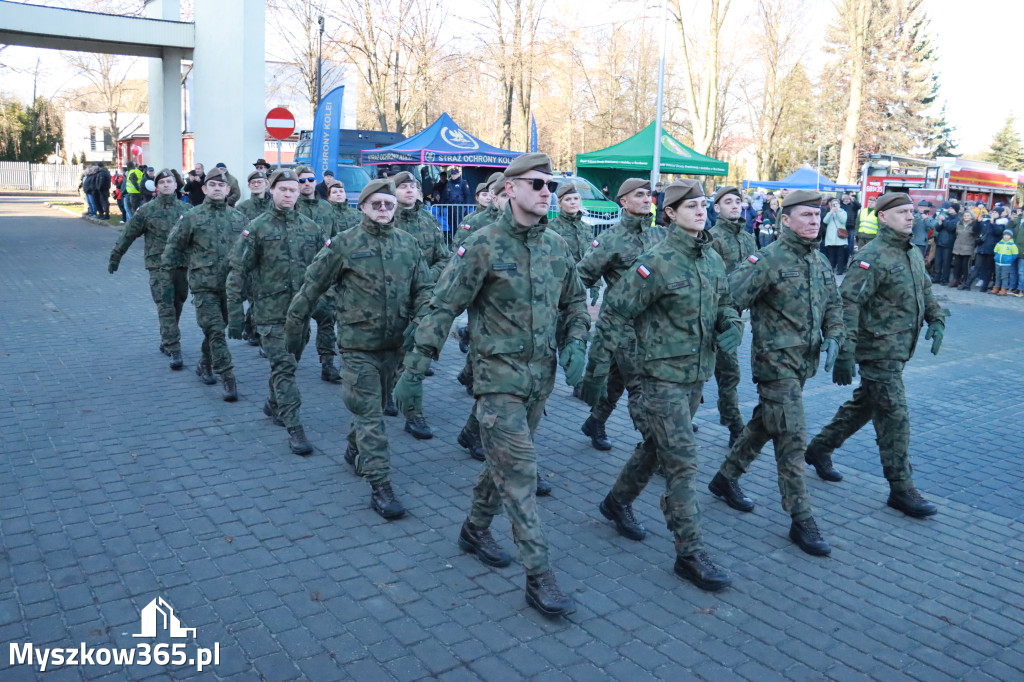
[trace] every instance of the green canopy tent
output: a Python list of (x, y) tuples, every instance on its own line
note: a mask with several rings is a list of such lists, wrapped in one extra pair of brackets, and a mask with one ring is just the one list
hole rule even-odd
[[(600, 187), (606, 183), (611, 190), (612, 198), (622, 182), (631, 177), (649, 177), (653, 167), (654, 137), (654, 122), (632, 137), (604, 149), (576, 155), (577, 173)], [(661, 150), (660, 169), (662, 173), (724, 176), (728, 174), (728, 163), (700, 154), (684, 145), (663, 130), (661, 137)]]

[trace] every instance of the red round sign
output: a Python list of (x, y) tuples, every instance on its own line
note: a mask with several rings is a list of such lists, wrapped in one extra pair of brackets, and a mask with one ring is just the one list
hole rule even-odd
[(291, 112), (280, 106), (269, 111), (265, 119), (265, 124), (268, 134), (272, 137), (279, 140), (284, 140), (292, 134), (295, 128), (295, 119)]

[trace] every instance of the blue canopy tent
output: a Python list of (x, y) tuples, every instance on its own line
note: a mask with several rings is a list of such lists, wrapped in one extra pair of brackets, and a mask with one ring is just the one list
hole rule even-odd
[(743, 180), (743, 188), (786, 189), (813, 189), (826, 192), (832, 192), (855, 191), (860, 189), (859, 185), (838, 184), (831, 181), (808, 164), (805, 164), (787, 177), (777, 181)]
[(390, 146), (361, 151), (361, 165), (406, 164), (505, 167), (522, 153), (498, 148), (487, 144), (460, 128), (447, 113), (443, 113), (433, 124), (418, 134)]

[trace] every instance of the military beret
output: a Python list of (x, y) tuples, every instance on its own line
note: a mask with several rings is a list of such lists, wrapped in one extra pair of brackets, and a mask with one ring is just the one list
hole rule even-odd
[(793, 206), (804, 205), (815, 207), (820, 207), (822, 196), (817, 190), (796, 190), (789, 193), (781, 202), (781, 208), (785, 208)]
[(684, 200), (697, 198), (705, 196), (701, 183), (694, 179), (680, 179), (669, 184), (665, 189), (665, 193), (663, 203), (664, 207), (673, 207)]
[(281, 181), (292, 181), (297, 182), (299, 175), (294, 169), (282, 168), (273, 172), (270, 177), (268, 183), (271, 188), (275, 186), (275, 184)]
[(924, 199), (922, 199), (918, 202), (917, 206), (931, 207), (933, 206), (931, 202)]
[(475, 192), (475, 195), (478, 195), (484, 192), (488, 191), (489, 186), (487, 182), (482, 182), (477, 185)]
[(204, 185), (208, 183), (212, 180), (216, 180), (222, 182), (228, 183), (227, 170), (218, 166), (210, 170), (206, 175), (204, 179)]
[(559, 186), (556, 192), (557, 198), (560, 199), (569, 194), (575, 193), (579, 195), (579, 188), (571, 181), (566, 181)]
[(615, 199), (620, 199), (625, 195), (638, 189), (643, 188), (649, 190), (651, 189), (650, 181), (648, 179), (636, 178), (630, 178), (621, 184)]
[(396, 188), (402, 184), (409, 183), (414, 183), (418, 184), (418, 182), (412, 174), (406, 170), (395, 175), (391, 179)]
[(496, 171), (491, 174), (488, 178), (486, 182), (488, 186), (492, 185), (492, 184), (500, 179), (503, 179), (503, 175), (502, 171)]
[(728, 194), (733, 194), (742, 200), (743, 198), (739, 188), (731, 185), (724, 185), (717, 190), (713, 198), (713, 202), (716, 203)]
[(497, 173), (495, 179), (489, 183), (490, 191), (491, 189), (492, 194), (497, 194), (504, 190), (505, 177), (503, 173)]
[(222, 162), (220, 162), (215, 165), (215, 168), (219, 168), (227, 170), (226, 169), (226, 164)]
[(266, 179), (266, 174), (261, 171), (254, 171), (249, 174), (247, 178), (247, 182), (250, 182), (255, 179)]
[(173, 171), (169, 168), (165, 168), (160, 170), (160, 172), (156, 174), (155, 179), (158, 183), (161, 179), (169, 177), (177, 179)]
[(344, 188), (343, 183), (339, 180), (333, 177), (325, 178), (324, 183), (325, 183), (325, 187), (328, 192), (335, 187), (340, 187)]
[(905, 205), (913, 205), (913, 201), (907, 193), (901, 192), (890, 192), (879, 197), (876, 203), (876, 212), (881, 212), (890, 209)]
[(365, 200), (375, 193), (387, 194), (393, 196), (395, 195), (395, 186), (390, 179), (384, 178), (380, 178), (371, 181), (365, 186), (359, 196), (358, 203), (361, 206)]
[(549, 155), (542, 153), (526, 153), (516, 158), (505, 170), (503, 174), (505, 179), (510, 179), (519, 177), (532, 170), (537, 170), (549, 175), (552, 175), (551, 161)]
[(315, 174), (315, 173), (312, 167), (304, 165), (299, 165), (294, 168), (293, 171), (297, 177), (303, 174)]

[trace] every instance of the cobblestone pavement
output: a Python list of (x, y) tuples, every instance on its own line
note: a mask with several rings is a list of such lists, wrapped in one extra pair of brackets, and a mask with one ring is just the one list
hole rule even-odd
[[(726, 453), (727, 431), (716, 422), (714, 381), (698, 416), (703, 527), (709, 551), (735, 578), (732, 589), (706, 594), (672, 574), (672, 544), (658, 506), (660, 478), (637, 500), (636, 511), (651, 533), (642, 544), (620, 538), (596, 510), (635, 441), (623, 404), (608, 424), (615, 449), (599, 454), (578, 431), (587, 411), (560, 382), (537, 435), (542, 467), (556, 491), (540, 503), (554, 565), (580, 609), (565, 621), (548, 621), (524, 604), (522, 568), (490, 569), (459, 550), (455, 542), (478, 467), (454, 441), (471, 404), (455, 377), (464, 360), (453, 342), (445, 348), (435, 376), (426, 380), (426, 413), (437, 437), (420, 443), (403, 432), (400, 419), (389, 419), (397, 492), (410, 511), (404, 520), (386, 523), (369, 509), (369, 487), (342, 461), (348, 421), (337, 386), (321, 382), (314, 352), (299, 365), (303, 420), (316, 452), (308, 460), (289, 454), (284, 433), (261, 414), (269, 366), (244, 342), (230, 341), (242, 399), (230, 405), (193, 375), (201, 338), (190, 303), (181, 318), (186, 371), (167, 370), (139, 243), (112, 277), (105, 270), (115, 231), (44, 208), (33, 198), (5, 197), (0, 213), (0, 679), (35, 679), (40, 666), (12, 665), (10, 646), (118, 648), (140, 644), (140, 610), (159, 596), (196, 635), (187, 647), (219, 647), (219, 664), (198, 674), (193, 666), (58, 666), (45, 680), (106, 678), (560, 680), (1021, 680), (1024, 676), (1024, 529), (1020, 377), (1024, 300), (939, 290), (953, 312), (939, 357), (922, 348), (905, 373), (912, 418), (912, 455), (918, 487), (941, 507), (939, 516), (917, 521), (885, 507), (887, 491), (869, 426), (835, 455), (846, 480), (836, 485), (808, 476), (816, 517), (833, 550), (830, 559), (810, 558), (789, 542), (769, 445), (742, 483), (758, 505), (754, 514), (738, 514), (710, 496), (705, 487)], [(851, 393), (820, 375), (808, 382), (805, 398), (812, 435)], [(744, 380), (741, 407), (748, 417), (756, 401), (754, 386)], [(510, 528), (503, 517), (495, 523), (496, 536), (511, 549)], [(740, 354), (748, 366), (749, 333)]]

